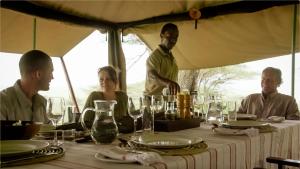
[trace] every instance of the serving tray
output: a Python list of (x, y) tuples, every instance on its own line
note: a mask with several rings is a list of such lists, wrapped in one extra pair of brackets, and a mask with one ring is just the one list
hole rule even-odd
[(171, 132), (181, 130), (192, 128), (195, 128), (200, 126), (200, 122), (204, 121), (200, 118), (191, 118), (189, 119), (185, 119), (167, 120), (155, 120), (154, 123), (154, 130), (157, 131)]

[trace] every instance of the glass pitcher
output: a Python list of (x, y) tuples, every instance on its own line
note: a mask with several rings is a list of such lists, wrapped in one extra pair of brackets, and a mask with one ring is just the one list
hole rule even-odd
[(113, 142), (116, 138), (118, 134), (118, 128), (115, 121), (114, 116), (114, 107), (117, 102), (114, 100), (95, 100), (94, 102), (95, 108), (86, 108), (83, 112), (81, 117), (81, 121), (83, 128), (88, 128), (85, 119), (88, 111), (92, 111), (95, 112), (94, 120), (92, 125), (91, 128), (91, 136), (93, 140), (96, 144), (100, 143), (103, 144), (107, 144)]

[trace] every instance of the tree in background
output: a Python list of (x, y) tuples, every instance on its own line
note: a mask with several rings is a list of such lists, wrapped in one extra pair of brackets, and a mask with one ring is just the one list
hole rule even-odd
[[(220, 93), (220, 88), (221, 86), (229, 83), (235, 80), (239, 80), (252, 78), (254, 76), (258, 73), (246, 71), (245, 66), (241, 65), (235, 65), (233, 66), (226, 66), (222, 67), (212, 68), (193, 70), (183, 70), (179, 71), (179, 73), (178, 82), (182, 89), (187, 89), (190, 91), (195, 91), (195, 90), (202, 94), (207, 96), (207, 95), (216, 93)], [(223, 96), (224, 94), (222, 90)]]

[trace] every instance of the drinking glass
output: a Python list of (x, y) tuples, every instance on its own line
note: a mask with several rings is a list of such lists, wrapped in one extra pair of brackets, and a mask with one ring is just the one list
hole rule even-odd
[(209, 101), (204, 101), (202, 105), (202, 115), (204, 116), (206, 124), (207, 122), (208, 124), (208, 119), (209, 105)]
[(208, 110), (207, 115), (207, 119), (208, 123), (219, 123), (221, 119), (222, 108), (221, 99), (217, 98), (217, 96), (213, 95), (210, 97)]
[[(49, 119), (51, 120), (55, 127), (56, 129), (58, 121), (64, 116), (65, 106), (65, 102), (63, 98), (59, 97), (50, 97), (48, 100), (47, 105), (46, 112)], [(54, 134), (53, 146), (54, 145), (59, 145), (57, 137), (57, 132), (55, 129)], [(63, 138), (63, 133), (62, 136)]]
[(151, 131), (154, 132), (154, 121), (155, 113), (159, 113), (160, 110), (162, 110), (164, 103), (164, 99), (162, 95), (152, 95), (151, 98), (151, 106), (150, 104), (151, 112)]
[(202, 94), (199, 95), (194, 95), (193, 100), (193, 111), (195, 112), (193, 112), (196, 117), (202, 117), (200, 118), (205, 119), (206, 117), (207, 112), (208, 108), (209, 107), (203, 107), (208, 105), (203, 105), (207, 103), (207, 101), (204, 95)]
[(228, 113), (228, 121), (236, 121), (237, 119), (237, 113), (236, 108), (237, 110), (237, 105), (235, 101), (228, 101), (227, 104), (226, 110)]
[(229, 102), (225, 101), (221, 101), (220, 103), (219, 101), (219, 107), (218, 105), (220, 114), (219, 122), (223, 123), (228, 121), (228, 114), (227, 103)]
[(146, 101), (141, 97), (129, 97), (128, 100), (128, 112), (130, 117), (133, 118), (134, 122), (134, 137), (135, 139), (137, 135), (136, 131), (137, 123), (137, 119), (143, 116), (144, 111), (146, 108), (146, 104), (144, 102)]

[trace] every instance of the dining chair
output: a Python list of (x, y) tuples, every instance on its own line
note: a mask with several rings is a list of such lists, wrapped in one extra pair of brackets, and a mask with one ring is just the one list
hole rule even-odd
[(274, 163), (278, 165), (278, 169), (283, 169), (284, 167), (282, 166), (289, 166), (298, 167), (300, 169), (300, 160), (287, 159), (278, 157), (268, 157), (267, 156), (266, 161), (270, 163)]

